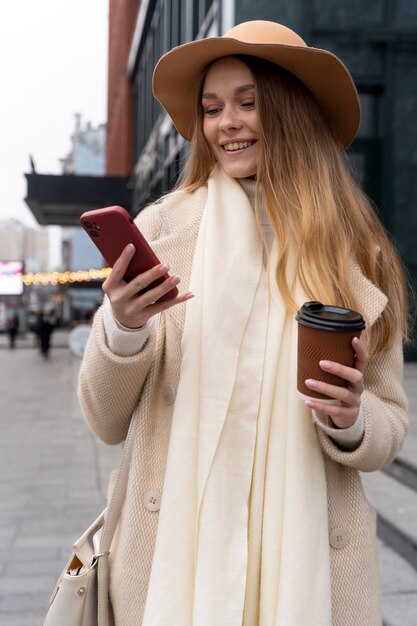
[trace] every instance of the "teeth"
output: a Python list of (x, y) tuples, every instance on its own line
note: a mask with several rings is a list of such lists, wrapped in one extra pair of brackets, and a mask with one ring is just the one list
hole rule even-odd
[(223, 147), (226, 151), (234, 151), (243, 149), (253, 145), (254, 141), (249, 141), (247, 142), (237, 142), (225, 144)]

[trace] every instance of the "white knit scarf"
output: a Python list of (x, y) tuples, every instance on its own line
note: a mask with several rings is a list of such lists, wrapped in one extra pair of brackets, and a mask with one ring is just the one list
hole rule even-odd
[[(197, 242), (190, 287), (196, 297), (188, 303), (182, 345), (182, 366), (172, 424), (163, 496), (143, 626), (302, 626), (331, 626), (330, 581), (326, 489), (322, 454), (309, 412), (296, 394), (296, 323), (288, 316), (275, 282), (276, 245), (272, 247), (269, 280), (262, 262), (263, 247), (252, 208), (241, 186), (216, 166), (208, 182), (208, 197)], [(305, 299), (300, 289), (295, 294), (300, 303)]]

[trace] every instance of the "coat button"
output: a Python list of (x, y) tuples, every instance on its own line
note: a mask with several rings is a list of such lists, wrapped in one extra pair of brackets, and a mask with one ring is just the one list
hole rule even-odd
[(147, 510), (152, 511), (157, 511), (160, 509), (161, 501), (161, 492), (157, 490), (151, 490), (146, 492), (144, 496), (144, 505)]
[(338, 549), (343, 548), (347, 545), (349, 538), (348, 531), (343, 528), (336, 528), (331, 531), (329, 540), (331, 547)]
[(176, 391), (174, 386), (168, 384), (164, 387), (163, 392), (163, 398), (164, 402), (168, 405), (172, 405), (174, 403), (176, 395)]

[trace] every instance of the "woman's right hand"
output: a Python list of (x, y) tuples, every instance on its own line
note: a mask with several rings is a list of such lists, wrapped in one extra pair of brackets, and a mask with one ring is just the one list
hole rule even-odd
[(157, 302), (163, 295), (173, 289), (181, 281), (178, 276), (173, 275), (156, 287), (141, 295), (137, 293), (170, 270), (166, 265), (160, 264), (141, 274), (126, 284), (123, 278), (135, 251), (133, 244), (128, 244), (113, 266), (112, 272), (102, 285), (103, 290), (109, 298), (112, 308), (113, 314), (119, 323), (128, 328), (134, 329), (144, 326), (152, 316), (194, 297), (191, 292), (186, 292), (172, 299), (161, 302)]

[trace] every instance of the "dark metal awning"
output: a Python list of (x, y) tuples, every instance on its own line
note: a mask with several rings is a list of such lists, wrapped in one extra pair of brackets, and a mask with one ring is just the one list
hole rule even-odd
[(25, 200), (32, 213), (40, 225), (48, 225), (71, 226), (79, 225), (79, 217), (85, 211), (106, 206), (121, 205), (130, 211), (132, 200), (132, 191), (129, 185), (129, 177), (69, 175), (45, 175), (34, 172), (26, 175), (27, 183), (27, 196)]

